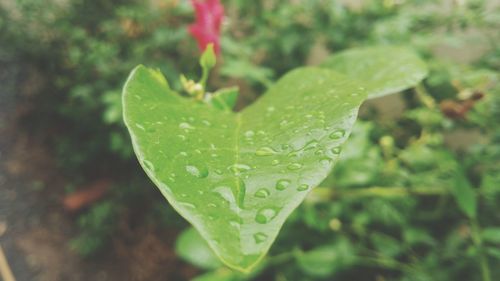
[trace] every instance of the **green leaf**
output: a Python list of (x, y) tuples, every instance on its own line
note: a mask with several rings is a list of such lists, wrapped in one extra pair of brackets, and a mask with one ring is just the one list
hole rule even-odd
[(500, 227), (487, 227), (489, 228), (484, 228), (481, 234), (482, 239), (487, 242), (498, 244), (500, 244)]
[(362, 82), (368, 94), (368, 98), (374, 98), (395, 93), (416, 85), (427, 76), (428, 72), (426, 64), (412, 51), (403, 47), (387, 46), (374, 46), (372, 47), (353, 48), (333, 55), (326, 59), (326, 61), (321, 66), (337, 71)]
[(224, 88), (219, 90), (213, 94), (210, 98), (209, 102), (215, 107), (222, 110), (231, 111), (234, 107), (236, 103), (239, 93), (239, 88), (237, 87), (232, 87), (228, 88)]
[(451, 186), (451, 191), (454, 197), (457, 204), (464, 213), (470, 218), (475, 218), (477, 214), (477, 201), (476, 194), (473, 188), (464, 174), (461, 167), (456, 167), (453, 184)]
[(191, 281), (235, 281), (246, 280), (246, 278), (244, 278), (240, 275), (226, 268), (220, 268), (218, 270), (206, 273), (202, 275), (198, 276)]
[(176, 243), (176, 251), (179, 256), (185, 260), (198, 267), (205, 269), (213, 269), (221, 267), (222, 265), (217, 257), (213, 253), (206, 242), (199, 234), (194, 228), (188, 228), (178, 236)]
[(175, 209), (194, 226), (220, 259), (229, 266), (238, 270), (248, 272), (265, 256), (287, 217), (304, 199), (309, 191), (316, 186), (328, 175), (340, 153), (341, 145), (349, 135), (365, 93), (358, 85), (342, 75), (326, 69), (314, 68), (302, 68), (293, 71), (283, 77), (260, 99), (239, 113), (222, 111), (206, 104), (182, 97), (171, 90), (160, 72), (139, 65), (130, 75), (123, 92), (124, 119), (132, 138), (133, 146), (140, 163), (148, 175)]
[(340, 270), (341, 270), (354, 263), (355, 257), (353, 254), (354, 249), (347, 240), (341, 240), (335, 244), (321, 246), (306, 252), (300, 252), (296, 254), (296, 260), (299, 267), (306, 274), (316, 277), (326, 277), (331, 275)]

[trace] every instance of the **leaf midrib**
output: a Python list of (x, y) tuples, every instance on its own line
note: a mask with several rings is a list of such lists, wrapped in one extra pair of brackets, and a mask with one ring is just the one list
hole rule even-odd
[[(240, 157), (239, 136), (242, 125), (242, 114), (240, 113), (236, 113), (236, 119), (235, 117), (236, 122), (235, 135), (234, 140), (235, 138), (235, 165), (239, 164)], [(236, 195), (236, 204), (239, 205), (238, 203), (241, 194), (241, 188), (239, 179), (239, 175), (235, 175)], [(240, 216), (240, 208), (237, 208), (237, 215)]]

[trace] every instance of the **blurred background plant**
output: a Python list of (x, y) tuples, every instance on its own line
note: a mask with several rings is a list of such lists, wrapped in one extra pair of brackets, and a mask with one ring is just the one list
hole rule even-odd
[[(467, 0), (443, 1), (417, 0), (349, 1), (223, 0), (226, 13), (221, 41), (221, 60), (208, 82), (210, 90), (233, 85), (240, 86), (239, 110), (254, 101), (274, 80), (295, 67), (319, 64), (327, 55), (350, 47), (379, 44), (399, 44), (412, 46), (426, 60), (431, 71), (424, 83), (403, 93), (368, 102), (362, 108), (361, 117), (332, 175), (316, 189), (287, 222), (264, 265), (249, 276), (242, 276), (220, 266), (190, 229), (181, 235), (176, 247), (178, 256), (198, 269), (184, 275), (164, 276), (164, 280), (189, 278), (201, 273), (197, 280), (426, 280), (498, 280), (500, 273), (500, 88), (498, 72), (500, 68), (500, 5), (495, 1)], [(182, 72), (189, 78), (197, 78), (199, 52), (186, 27), (194, 19), (189, 0), (132, 0), (72, 1), (4, 0), (0, 2), (0, 56), (16, 58), (34, 94), (22, 96), (24, 108), (19, 115), (20, 129), (47, 146), (57, 163), (57, 170), (64, 178), (67, 193), (64, 206), (76, 213), (75, 222), (79, 229), (68, 245), (82, 256), (96, 258), (124, 228), (119, 224), (152, 225), (161, 233), (166, 229), (172, 238), (188, 226), (168, 205), (137, 164), (121, 116), (121, 88), (130, 70), (139, 63), (161, 69), (174, 89), (182, 89), (178, 78)], [(104, 178), (108, 184), (94, 184)]]

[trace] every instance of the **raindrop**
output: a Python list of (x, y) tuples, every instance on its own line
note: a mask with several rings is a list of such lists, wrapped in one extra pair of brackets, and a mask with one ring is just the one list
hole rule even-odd
[(202, 123), (208, 127), (212, 125), (211, 124), (208, 120), (202, 120)]
[(211, 208), (215, 208), (218, 206), (216, 204), (212, 203), (208, 203), (207, 206)]
[(250, 166), (243, 164), (235, 164), (230, 166), (229, 165), (228, 169), (233, 172), (234, 175), (239, 175), (241, 172), (250, 170), (251, 168)]
[(255, 216), (255, 221), (260, 224), (264, 224), (270, 222), (277, 214), (276, 210), (272, 208), (261, 208), (257, 213), (256, 218)]
[(146, 169), (152, 172), (153, 172), (155, 167), (154, 167), (153, 163), (147, 160), (143, 160), (142, 162)]
[(137, 123), (136, 124), (135, 123), (136, 127), (144, 131), (145, 131), (145, 129), (141, 124)]
[(315, 140), (313, 140), (309, 142), (303, 147), (304, 152), (305, 151), (310, 150), (316, 148), (318, 146), (318, 142)]
[(177, 135), (182, 141), (186, 140), (186, 137), (183, 135)]
[(264, 188), (260, 188), (259, 191), (258, 189), (254, 195), (255, 197), (262, 198), (266, 198), (270, 195), (270, 191), (268, 189)]
[(187, 122), (183, 122), (179, 124), (179, 128), (187, 130), (194, 129), (196, 128), (194, 127), (188, 123)]
[(333, 132), (329, 135), (330, 139), (337, 140), (338, 140), (344, 137), (345, 135), (345, 130), (344, 130), (341, 129), (337, 130)]
[(267, 241), (268, 236), (265, 234), (261, 232), (257, 232), (259, 233), (255, 233), (253, 236), (256, 243), (259, 244), (265, 241), (266, 239)]
[(315, 152), (314, 154), (318, 156), (320, 156), (324, 155), (324, 151), (321, 149), (320, 149), (316, 151)]
[(275, 159), (273, 160), (272, 160), (271, 164), (274, 166), (278, 165), (280, 163), (279, 160)]
[(301, 168), (302, 168), (302, 164), (298, 163), (292, 163), (290, 164), (286, 167), (290, 170), (297, 170)]
[(250, 131), (246, 131), (244, 134), (245, 137), (248, 138), (252, 138), (255, 134), (253, 131), (249, 130)]
[(291, 181), (289, 180), (283, 179), (281, 179), (277, 181), (275, 188), (280, 191), (285, 190), (291, 183)]
[(187, 155), (187, 153), (185, 152), (180, 152), (180, 155), (186, 157)]
[(298, 186), (297, 191), (305, 191), (309, 189), (309, 186), (306, 184), (302, 184)]
[(335, 155), (336, 155), (340, 154), (341, 150), (341, 148), (339, 147), (335, 147), (331, 149), (330, 152)]
[(324, 158), (320, 160), (320, 163), (325, 166), (329, 165), (329, 163), (330, 165), (332, 160), (329, 158)]
[(230, 219), (229, 224), (235, 228), (240, 229), (241, 227), (241, 223), (238, 221), (235, 220), (231, 220)]
[(280, 125), (281, 128), (285, 127), (288, 123), (288, 121), (286, 120), (282, 120), (279, 125)]
[(182, 206), (193, 209), (197, 208), (196, 207), (194, 204), (186, 202), (180, 202), (179, 204)]
[(208, 176), (208, 172), (209, 173), (207, 168), (203, 166), (199, 167), (192, 165), (187, 165), (186, 167), (186, 171), (193, 176), (197, 178), (204, 178)]
[(258, 149), (257, 149), (255, 153), (258, 156), (269, 156), (273, 155), (277, 153), (276, 151), (269, 147), (262, 147)]

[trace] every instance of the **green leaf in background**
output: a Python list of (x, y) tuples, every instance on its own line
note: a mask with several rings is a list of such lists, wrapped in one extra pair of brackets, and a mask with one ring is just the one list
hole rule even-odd
[(212, 250), (211, 250), (206, 242), (199, 234), (194, 228), (188, 228), (180, 234), (176, 241), (176, 252), (180, 257), (194, 265), (200, 268), (207, 269), (213, 269), (218, 268), (222, 266), (219, 259), (214, 255)]
[(454, 178), (454, 184), (451, 185), (451, 191), (454, 196), (458, 206), (469, 218), (475, 218), (477, 214), (477, 201), (476, 194), (473, 188), (466, 177), (461, 167), (456, 167)]
[(500, 227), (490, 227), (483, 229), (481, 235), (482, 239), (486, 242), (496, 244), (500, 244)]
[(318, 277), (326, 277), (331, 275), (338, 271), (343, 269), (355, 262), (356, 258), (353, 254), (354, 250), (348, 240), (339, 240), (337, 243), (318, 247), (306, 252), (297, 252), (296, 257), (297, 263), (300, 269), (305, 273), (311, 276)]
[(232, 271), (227, 268), (220, 268), (220, 269), (210, 272), (204, 274), (196, 277), (191, 281), (235, 281), (246, 280), (246, 278), (241, 277), (241, 273), (240, 275), (235, 272)]
[(209, 104), (210, 103), (211, 104), (215, 107), (222, 110), (228, 111), (232, 111), (236, 103), (239, 94), (239, 90), (238, 87), (230, 87), (228, 88), (224, 88), (217, 91), (210, 96)]
[(248, 272), (265, 256), (287, 217), (304, 199), (309, 191), (316, 186), (328, 175), (340, 153), (342, 144), (349, 135), (360, 105), (367, 95), (355, 82), (342, 75), (326, 69), (314, 68), (301, 68), (293, 71), (283, 77), (260, 99), (240, 113), (222, 111), (200, 102), (182, 97), (171, 90), (161, 72), (138, 66), (130, 75), (123, 92), (124, 119), (132, 138), (133, 146), (140, 163), (148, 175), (175, 209), (195, 227), (220, 259), (232, 268)]
[(337, 71), (362, 82), (368, 93), (368, 98), (374, 98), (395, 93), (416, 85), (427, 76), (428, 72), (425, 62), (420, 59), (413, 51), (402, 47), (388, 46), (376, 46), (370, 47), (354, 48), (332, 55), (321, 66)]

